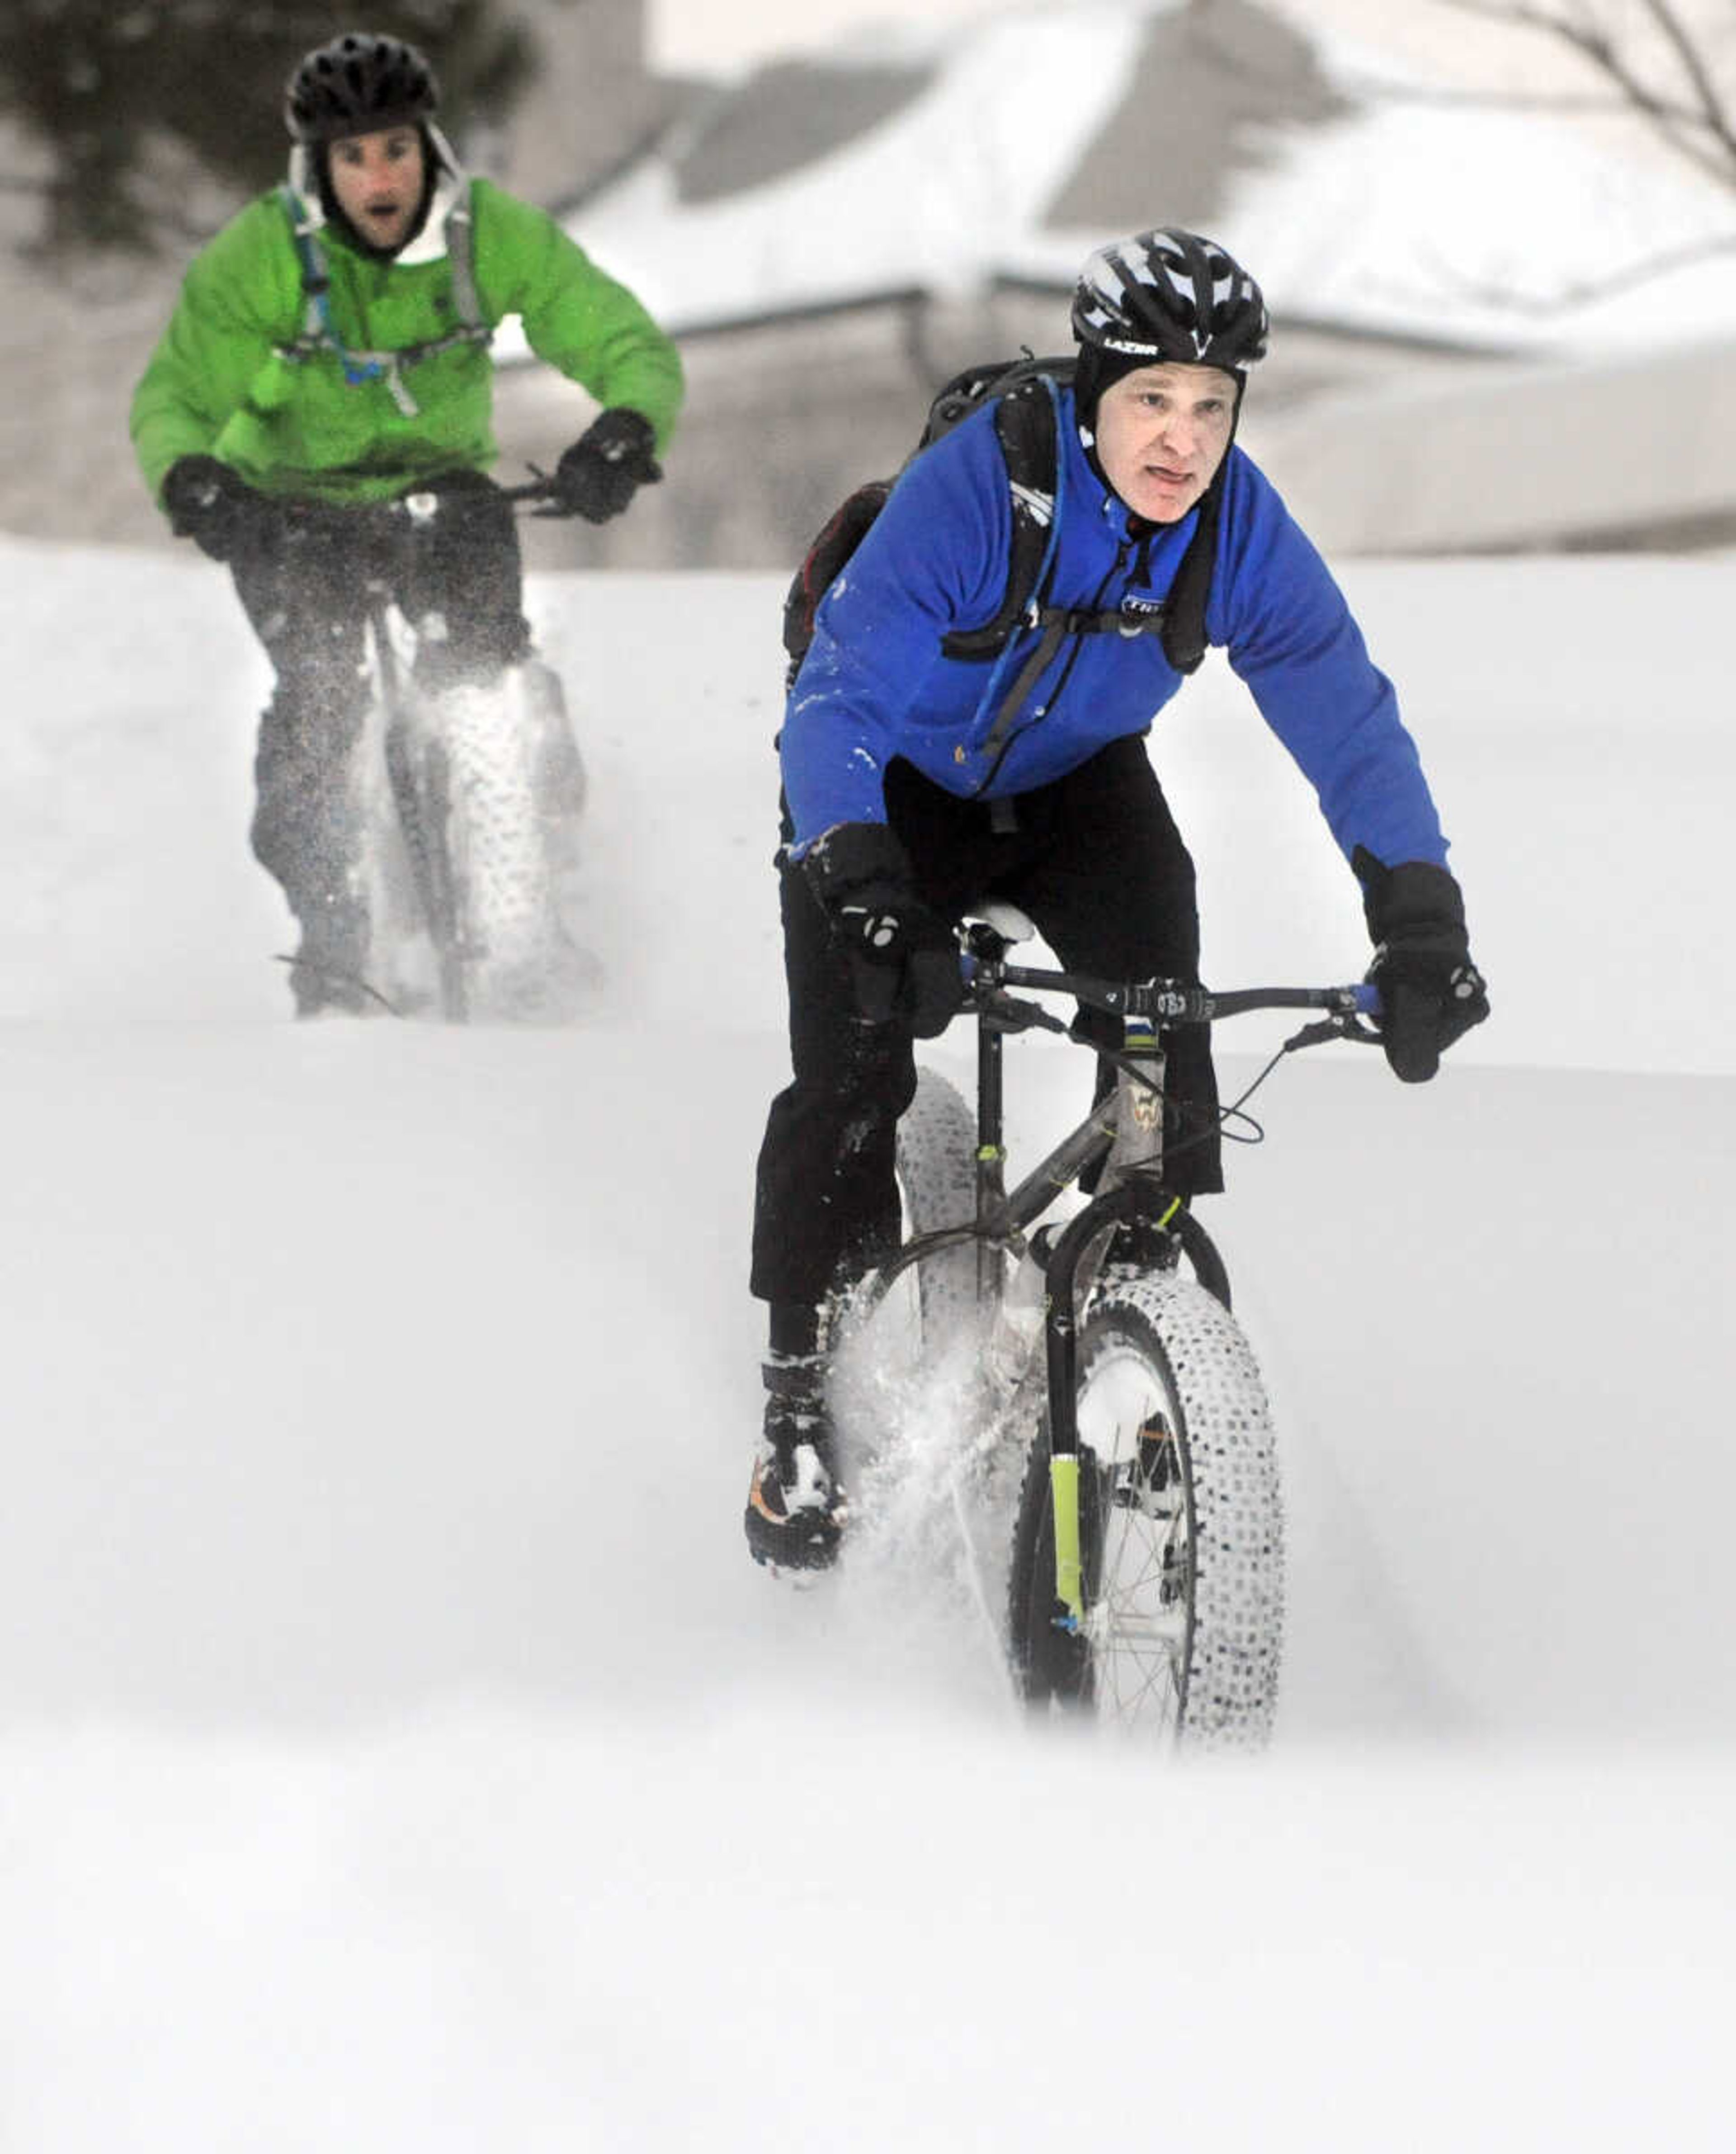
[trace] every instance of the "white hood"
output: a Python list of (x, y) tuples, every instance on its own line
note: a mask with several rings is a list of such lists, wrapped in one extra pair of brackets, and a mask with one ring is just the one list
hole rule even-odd
[[(447, 253), (447, 222), (452, 209), (467, 195), (468, 181), (447, 140), (431, 122), (422, 124), (436, 159), (436, 183), (426, 216), (420, 230), (391, 260), (408, 265), (423, 264), (442, 258)], [(303, 206), (307, 229), (322, 230), (328, 222), (318, 185), (314, 153), (306, 145), (294, 145), (288, 163), (288, 185)]]

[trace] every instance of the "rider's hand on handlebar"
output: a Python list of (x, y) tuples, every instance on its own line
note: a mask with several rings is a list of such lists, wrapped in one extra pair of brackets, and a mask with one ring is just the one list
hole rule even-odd
[(913, 888), (903, 847), (886, 824), (845, 823), (828, 832), (804, 857), (804, 870), (849, 960), (856, 1006), (864, 1020), (879, 1024), (902, 1018), (918, 1038), (933, 1038), (942, 1033), (962, 1003), (963, 990), (957, 937), (947, 922), (924, 902)]
[(191, 537), (210, 558), (219, 562), (228, 562), (266, 523), (273, 513), (269, 498), (247, 483), (232, 468), (207, 454), (181, 456), (170, 468), (162, 484), (161, 497), (176, 535)]
[(663, 474), (653, 455), (655, 436), (650, 422), (639, 412), (625, 407), (610, 407), (601, 413), (580, 440), (563, 454), (552, 477), (551, 502), (557, 513), (577, 516), (600, 524), (625, 512), (641, 484), (660, 482)]
[(1443, 868), (1423, 862), (1406, 862), (1389, 869), (1360, 846), (1351, 862), (1364, 890), (1366, 917), (1377, 948), (1368, 977), (1379, 988), (1382, 1003), (1381, 1037), (1389, 1064), (1402, 1081), (1420, 1082), (1434, 1077), (1442, 1052), (1490, 1013), (1485, 983), (1470, 958), (1462, 896), (1455, 879)]

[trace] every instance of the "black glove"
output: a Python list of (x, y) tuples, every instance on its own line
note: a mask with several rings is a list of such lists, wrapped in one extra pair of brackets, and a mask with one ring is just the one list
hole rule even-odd
[(1462, 896), (1454, 877), (1442, 866), (1410, 861), (1389, 868), (1359, 845), (1351, 863), (1363, 889), (1366, 919), (1376, 950), (1368, 977), (1380, 989), (1382, 1003), (1381, 1029), (1386, 1058), (1395, 1074), (1405, 1082), (1424, 1082), (1436, 1075), (1441, 1053), (1490, 1013), (1484, 981), (1470, 959)]
[(651, 423), (639, 412), (625, 407), (612, 407), (601, 412), (582, 437), (562, 455), (553, 477), (553, 504), (558, 512), (601, 524), (625, 511), (640, 484), (660, 482), (663, 472), (652, 455), (655, 436)]
[(162, 483), (161, 497), (176, 535), (191, 537), (212, 559), (225, 563), (246, 547), (267, 525), (274, 513), (269, 498), (244, 482), (232, 468), (207, 454), (183, 455), (171, 467)]
[(913, 888), (908, 860), (899, 840), (884, 824), (851, 823), (836, 826), (810, 848), (801, 865), (831, 923), (835, 937), (849, 957), (857, 1008), (864, 1020), (878, 1024), (902, 1018), (917, 1038), (932, 1038), (942, 1034), (962, 1003), (962, 983), (957, 940), (950, 925), (921, 899)]

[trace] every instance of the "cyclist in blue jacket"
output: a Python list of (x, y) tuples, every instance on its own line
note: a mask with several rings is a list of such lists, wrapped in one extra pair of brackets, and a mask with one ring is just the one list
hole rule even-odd
[[(1192, 865), (1146, 757), (1142, 738), (1183, 678), (1155, 633), (1202, 519), (1212, 554), (1204, 625), (1309, 782), (1362, 888), (1391, 1067), (1406, 1082), (1432, 1077), (1442, 1051), (1488, 1011), (1437, 813), (1412, 739), (1330, 571), (1234, 436), (1247, 372), (1265, 353), (1269, 318), (1255, 281), (1213, 241), (1165, 228), (1101, 248), (1085, 266), (1075, 293), (1075, 378), (1062, 392), (1048, 604), (1073, 610), (1071, 632), (1019, 634), (998, 666), (947, 653), (942, 638), (994, 616), (1007, 590), (1013, 537), (1008, 464), (988, 405), (916, 457), (820, 605), (781, 731), (784, 844), (779, 857), (794, 1081), (774, 1100), (758, 1166), (752, 1291), (771, 1305), (765, 1416), (745, 1518), (755, 1558), (795, 1569), (830, 1563), (845, 1519), (825, 1392), (829, 1299), (897, 1242), (893, 1131), (915, 1088), (912, 1039), (941, 1031), (960, 999), (954, 927), (963, 906), (992, 893), (1020, 906), (1065, 967), (1111, 977), (1197, 976), (1199, 937)], [(1167, 1179), (1187, 1197), (1221, 1190), (1217, 1098), (1206, 1034), (1189, 1028), (1166, 1040), (1172, 1117)]]

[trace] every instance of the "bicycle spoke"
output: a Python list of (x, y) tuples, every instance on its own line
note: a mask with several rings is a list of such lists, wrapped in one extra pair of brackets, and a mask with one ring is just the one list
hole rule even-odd
[(1165, 1590), (1177, 1573), (1178, 1544), (1186, 1543), (1186, 1520), (1151, 1483), (1170, 1425), (1157, 1372), (1143, 1355), (1124, 1350), (1100, 1356), (1080, 1397), (1080, 1437), (1096, 1452), (1106, 1497), (1100, 1541), (1092, 1636), (1095, 1679), (1108, 1717), (1127, 1723), (1159, 1718), (1167, 1725), (1178, 1718), (1184, 1690), (1187, 1613)]
[[(1270, 1429), (1256, 1369), (1227, 1310), (1200, 1286), (1166, 1276), (1123, 1272), (1094, 1294), (1081, 1331), (1076, 1430), (1082, 1462), (1080, 1533), (1085, 1564), (1085, 1623), (1075, 1655), (1042, 1643), (1052, 1604), (1052, 1540), (1036, 1508), (1023, 1507), (1010, 1605), (1022, 1632), (1025, 1694), (1034, 1704), (1087, 1707), (1105, 1724), (1191, 1746), (1259, 1744), (1269, 1731), (1274, 1698), (1281, 1601), (1281, 1528)], [(1027, 1495), (1046, 1473), (1047, 1432), (1033, 1444)], [(1177, 1365), (1188, 1370), (1186, 1412)]]

